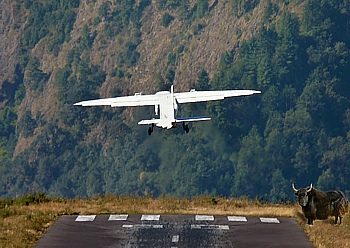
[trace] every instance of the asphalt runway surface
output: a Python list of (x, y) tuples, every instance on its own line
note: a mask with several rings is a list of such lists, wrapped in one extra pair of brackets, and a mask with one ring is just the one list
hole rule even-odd
[(128, 215), (97, 215), (61, 216), (39, 241), (35, 247), (39, 248), (54, 247), (95, 247), (119, 247), (136, 248), (140, 247), (161, 248), (201, 248), (256, 247), (299, 247), (308, 248), (313, 247), (307, 236), (295, 219), (289, 218), (266, 218), (235, 216), (189, 215)]

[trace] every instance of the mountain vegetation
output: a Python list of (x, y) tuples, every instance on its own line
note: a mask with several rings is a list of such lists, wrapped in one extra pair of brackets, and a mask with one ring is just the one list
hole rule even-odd
[[(274, 202), (294, 199), (291, 183), (295, 183), (297, 187), (305, 187), (312, 183), (320, 190), (339, 189), (350, 195), (350, 62), (350, 6), (348, 0), (228, 0), (224, 1), (196, 0), (123, 0), (119, 1), (91, 0), (0, 0), (0, 143), (0, 197), (12, 197), (34, 192), (43, 192), (56, 197), (86, 197), (102, 194), (191, 197), (204, 194), (213, 196), (261, 198)], [(173, 83), (176, 91), (190, 90), (259, 89), (263, 94), (214, 102), (183, 105), (181, 111), (182, 116), (207, 115), (213, 118), (210, 122), (191, 124), (188, 135), (181, 128), (170, 130), (157, 130), (149, 137), (145, 127), (136, 126), (139, 119), (152, 117), (154, 108), (111, 108), (103, 107), (81, 108), (73, 105), (76, 101), (133, 94), (141, 91), (153, 94), (160, 90), (168, 90)]]

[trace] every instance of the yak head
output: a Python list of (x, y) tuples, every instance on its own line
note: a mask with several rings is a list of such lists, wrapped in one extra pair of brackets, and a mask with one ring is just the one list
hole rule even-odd
[(298, 196), (298, 201), (300, 205), (301, 206), (305, 207), (307, 205), (309, 196), (311, 193), (312, 187), (313, 189), (312, 184), (308, 187), (306, 188), (302, 188), (298, 190), (295, 187), (293, 183), (292, 186), (292, 187), (294, 191), (296, 196)]

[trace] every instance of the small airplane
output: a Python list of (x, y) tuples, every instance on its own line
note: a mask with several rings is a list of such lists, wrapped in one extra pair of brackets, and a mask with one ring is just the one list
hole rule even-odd
[(200, 102), (218, 100), (230, 97), (245, 96), (261, 93), (260, 91), (252, 90), (233, 90), (211, 91), (197, 91), (193, 89), (188, 92), (174, 93), (174, 87), (172, 84), (170, 91), (160, 91), (153, 95), (142, 95), (141, 93), (137, 93), (133, 96), (126, 96), (93, 100), (84, 101), (76, 103), (73, 105), (86, 106), (106, 106), (117, 107), (140, 106), (155, 106), (155, 115), (159, 115), (159, 119), (142, 120), (137, 123), (140, 125), (149, 125), (148, 134), (151, 135), (155, 127), (170, 129), (176, 127), (178, 123), (182, 123), (183, 128), (188, 134), (189, 128), (185, 122), (190, 122), (207, 121), (212, 118), (206, 116), (184, 117), (177, 117), (178, 114), (179, 104), (186, 103)]

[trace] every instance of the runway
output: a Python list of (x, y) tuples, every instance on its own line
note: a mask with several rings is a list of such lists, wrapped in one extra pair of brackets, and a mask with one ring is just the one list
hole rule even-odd
[(240, 247), (313, 247), (307, 236), (295, 220), (291, 218), (267, 218), (235, 216), (191, 215), (156, 215), (152, 214), (136, 215), (118, 214), (120, 215), (94, 215), (64, 216), (60, 217), (35, 246), (36, 248), (51, 247), (119, 247), (136, 248), (140, 247), (165, 248), (178, 248), (182, 247), (195, 248), (209, 248), (213, 247), (217, 248)]

